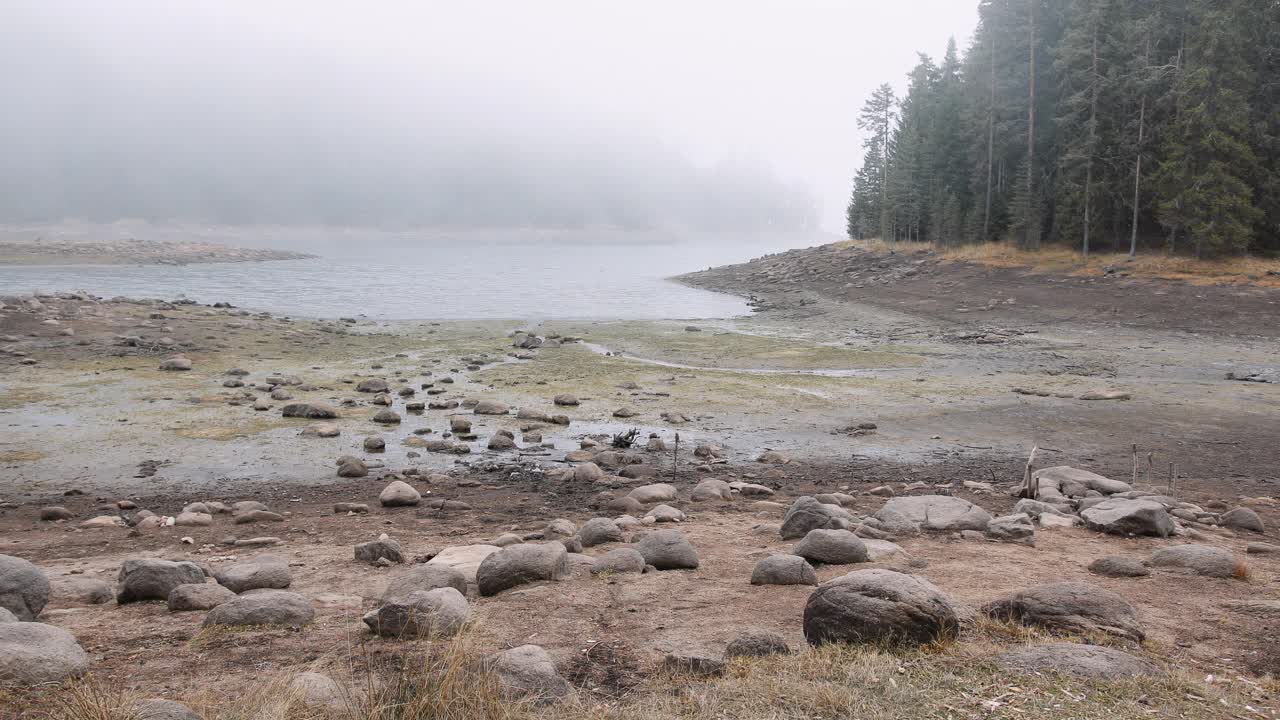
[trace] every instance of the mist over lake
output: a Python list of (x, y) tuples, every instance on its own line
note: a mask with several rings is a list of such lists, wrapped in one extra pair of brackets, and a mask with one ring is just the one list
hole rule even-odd
[(259, 231), (239, 230), (228, 240), (237, 244), (292, 248), (319, 255), (313, 259), (257, 263), (167, 265), (0, 266), (0, 294), (83, 290), (102, 296), (185, 298), (204, 303), (229, 302), (242, 307), (304, 317), (360, 316), (377, 319), (639, 319), (732, 317), (747, 314), (749, 308), (741, 297), (683, 286), (667, 279), (671, 276), (825, 241), (817, 234), (701, 234), (528, 230), (388, 233), (372, 231), (320, 232), (289, 228)]

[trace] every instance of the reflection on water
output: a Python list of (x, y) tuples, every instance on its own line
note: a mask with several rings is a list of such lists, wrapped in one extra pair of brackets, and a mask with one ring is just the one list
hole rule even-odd
[(224, 301), (243, 307), (305, 317), (366, 316), (379, 319), (454, 319), (523, 318), (640, 319), (731, 317), (749, 312), (741, 298), (686, 287), (664, 280), (670, 276), (811, 243), (808, 239), (754, 239), (737, 243), (606, 243), (558, 242), (540, 234), (534, 242), (432, 242), (425, 244), (368, 244), (348, 240), (340, 249), (324, 247), (325, 258), (265, 263), (171, 266), (83, 266), (0, 267), (0, 294), (81, 290), (103, 296), (187, 298), (204, 303)]

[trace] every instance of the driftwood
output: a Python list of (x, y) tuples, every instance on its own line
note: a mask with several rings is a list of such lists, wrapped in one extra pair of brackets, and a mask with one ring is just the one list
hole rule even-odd
[(1038, 488), (1033, 487), (1032, 478), (1032, 469), (1039, 446), (1033, 446), (1024, 470), (1024, 476), (1022, 486), (1019, 492), (1019, 497), (1026, 498), (1035, 499), (1038, 493)]

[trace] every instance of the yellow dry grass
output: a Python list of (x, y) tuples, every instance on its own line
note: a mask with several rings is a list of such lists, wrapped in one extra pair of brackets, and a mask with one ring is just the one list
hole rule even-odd
[(1168, 255), (1156, 252), (1141, 253), (1133, 259), (1122, 253), (1095, 253), (1084, 259), (1076, 249), (1052, 245), (1037, 251), (1028, 251), (1008, 243), (989, 243), (940, 248), (928, 243), (905, 242), (891, 243), (879, 240), (846, 241), (840, 245), (880, 253), (941, 249), (945, 260), (957, 262), (967, 262), (994, 267), (1025, 268), (1033, 272), (1052, 272), (1083, 276), (1102, 276), (1109, 265), (1136, 278), (1179, 280), (1199, 285), (1241, 284), (1280, 288), (1280, 259), (1245, 256), (1199, 260), (1192, 257)]

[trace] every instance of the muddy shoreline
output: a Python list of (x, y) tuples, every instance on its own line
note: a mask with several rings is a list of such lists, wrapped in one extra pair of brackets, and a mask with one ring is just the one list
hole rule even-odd
[(306, 259), (317, 257), (308, 253), (261, 248), (244, 248), (203, 241), (176, 242), (144, 240), (114, 240), (92, 241), (45, 240), (41, 241), (0, 241), (0, 266), (148, 265), (175, 265), (259, 262)]
[[(818, 254), (707, 271), (684, 281), (757, 298), (762, 310), (752, 317), (719, 320), (586, 322), (306, 320), (235, 308), (67, 295), (10, 299), (0, 316), (0, 553), (31, 559), (60, 584), (82, 577), (113, 583), (125, 558), (191, 559), (214, 572), (260, 552), (230, 543), (268, 536), (294, 572), (291, 589), (313, 602), (317, 620), (303, 629), (202, 632), (199, 613), (170, 613), (162, 603), (91, 604), (57, 593), (41, 619), (72, 632), (89, 654), (96, 679), (138, 695), (182, 700), (212, 720), (238, 717), (234, 700), (267, 677), (287, 678), (305, 669), (361, 677), (368, 658), (397, 653), (411, 644), (367, 637), (359, 621), (401, 569), (352, 562), (352, 546), (388, 533), (402, 543), (406, 566), (425, 562), (446, 547), (490, 543), (509, 532), (536, 540), (556, 518), (579, 526), (640, 484), (669, 481), (702, 564), (698, 570), (595, 577), (579, 565), (570, 576), (472, 600), (475, 644), (488, 649), (531, 643), (545, 646), (586, 704), (631, 717), (678, 686), (687, 692), (707, 680), (673, 680), (659, 668), (666, 653), (715, 657), (744, 626), (775, 631), (797, 650), (806, 644), (799, 623), (809, 586), (759, 588), (747, 582), (758, 559), (793, 550), (776, 532), (786, 506), (803, 495), (836, 494), (854, 518), (876, 512), (889, 494), (961, 497), (997, 516), (1012, 511), (1030, 446), (1040, 446), (1037, 467), (1070, 465), (1128, 481), (1133, 444), (1155, 459), (1140, 469), (1138, 486), (1205, 507), (1252, 507), (1267, 524), (1263, 534), (1197, 523), (1195, 539), (1248, 559), (1249, 581), (1160, 572), (1141, 579), (1100, 577), (1087, 569), (1095, 558), (1116, 552), (1139, 558), (1187, 538), (1117, 538), (1081, 528), (1037, 529), (1033, 545), (945, 532), (897, 537), (905, 554), (869, 565), (924, 575), (970, 613), (1001, 594), (1032, 584), (1068, 580), (1102, 586), (1138, 603), (1149, 641), (1131, 652), (1192, 682), (1207, 675), (1244, 678), (1238, 688), (1269, 708), (1280, 666), (1271, 615), (1246, 615), (1239, 604), (1280, 602), (1277, 555), (1245, 555), (1249, 543), (1280, 541), (1280, 449), (1274, 444), (1280, 385), (1229, 381), (1225, 374), (1275, 363), (1272, 329), (1240, 324), (1187, 332), (1145, 317), (1133, 322), (1094, 318), (1095, 297), (1075, 309), (1020, 300), (1017, 286), (981, 284), (962, 268), (928, 267), (930, 283), (949, 283), (948, 312), (920, 312), (909, 266), (864, 259), (876, 276), (874, 302), (848, 300), (808, 264)], [(82, 525), (93, 517), (132, 519), (140, 508), (173, 518), (192, 502), (226, 503), (260, 501), (275, 517), (242, 524), (220, 513), (207, 525), (148, 528)], [(978, 625), (946, 651), (910, 662), (954, 673), (983, 672), (991, 655), (1028, 639)], [(706, 478), (761, 486), (773, 495), (696, 501), (691, 490)], [(21, 717), (41, 717), (63, 690), (48, 686), (0, 696)], [(397, 478), (422, 493), (418, 507), (380, 507), (379, 492)], [(336, 416), (316, 421), (282, 416), (284, 405), (300, 402), (331, 406)], [(640, 443), (626, 454), (604, 454), (613, 433), (637, 428)], [(1155, 700), (1157, 708), (1226, 690), (1198, 686)], [(346, 454), (366, 463), (366, 477), (339, 478), (335, 461)], [(504, 415), (476, 415), (473, 400), (507, 404)], [(607, 666), (583, 664), (582, 656), (609, 647)], [(1119, 693), (1103, 703), (1134, 710), (1137, 697)], [(386, 381), (386, 398), (358, 389), (367, 380)], [(450, 436), (454, 417), (469, 420), (471, 437)], [(515, 347), (517, 329), (542, 339), (537, 347)], [(71, 519), (40, 521), (47, 506), (62, 506)], [(600, 464), (601, 477), (576, 473), (587, 457)], [(365, 503), (369, 513), (334, 512), (337, 503)], [(855, 568), (820, 564), (820, 581)], [(190, 360), (190, 370), (161, 370), (175, 356)], [(516, 448), (488, 449), (505, 430)], [(382, 409), (398, 415), (393, 425), (373, 421)], [(457, 403), (457, 407), (412, 409), (418, 403)], [(429, 442), (448, 439), (449, 452), (433, 452)], [(370, 436), (384, 441), (382, 452), (365, 449)]]

